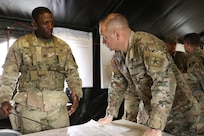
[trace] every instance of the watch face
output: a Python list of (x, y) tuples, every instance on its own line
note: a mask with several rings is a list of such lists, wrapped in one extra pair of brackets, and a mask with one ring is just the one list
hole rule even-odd
[(22, 135), (18, 132), (10, 129), (0, 129), (0, 136), (20, 136)]

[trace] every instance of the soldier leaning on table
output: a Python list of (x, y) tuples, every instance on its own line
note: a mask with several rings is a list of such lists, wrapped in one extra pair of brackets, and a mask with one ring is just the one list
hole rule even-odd
[(186, 82), (183, 76), (175, 64), (167, 50), (165, 43), (154, 35), (144, 32), (135, 32), (130, 29), (126, 18), (122, 15), (118, 13), (110, 13), (100, 22), (99, 29), (100, 33), (103, 38), (103, 43), (111, 50), (115, 51), (111, 64), (112, 68), (112, 77), (108, 92), (108, 102), (107, 113), (104, 118), (99, 119), (99, 123), (110, 123), (114, 117), (117, 117), (119, 108), (124, 98), (126, 91), (133, 86), (135, 88), (134, 93), (137, 102), (132, 104), (132, 108), (137, 107), (139, 102), (139, 114), (137, 121), (149, 127), (142, 136), (161, 136), (163, 130), (178, 136), (196, 136), (196, 131), (199, 112), (197, 102), (192, 95), (191, 91)]

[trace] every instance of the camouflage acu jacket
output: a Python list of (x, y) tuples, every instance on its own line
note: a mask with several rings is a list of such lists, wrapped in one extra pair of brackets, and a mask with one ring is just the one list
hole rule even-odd
[(52, 40), (48, 41), (44, 41), (36, 37), (34, 33), (20, 37), (12, 46), (11, 46), (8, 53), (5, 61), (3, 73), (1, 81), (0, 94), (0, 102), (6, 101), (10, 100), (18, 79), (19, 77), (19, 89), (18, 87), (19, 92), (31, 92), (54, 91), (63, 91), (64, 87), (64, 81), (66, 81), (70, 90), (76, 92), (79, 98), (83, 97), (82, 96), (82, 87), (81, 89), (82, 84), (77, 69), (78, 67), (75, 61), (70, 48), (65, 42), (58, 38), (54, 36)]
[(203, 94), (204, 88), (204, 51), (198, 47), (199, 48), (195, 48), (192, 53), (188, 54), (187, 69), (187, 73), (184, 73), (184, 75), (186, 78), (193, 92), (194, 96), (198, 96), (202, 94)]
[(150, 109), (146, 109), (149, 111), (150, 117), (148, 121), (148, 125), (153, 128), (159, 129), (163, 130), (166, 124), (166, 122), (171, 110), (179, 110), (185, 105), (187, 105), (193, 101), (191, 92), (184, 79), (180, 72), (173, 61), (171, 56), (167, 52), (166, 46), (164, 42), (152, 35), (144, 32), (131, 32), (131, 35), (129, 39), (128, 50), (126, 54), (120, 51), (116, 51), (113, 57), (111, 64), (113, 72), (112, 73), (112, 79), (108, 91), (108, 103), (107, 112), (116, 116), (117, 116), (120, 105), (124, 97), (124, 93), (128, 87), (135, 86), (135, 92), (145, 103), (147, 107), (151, 107)]

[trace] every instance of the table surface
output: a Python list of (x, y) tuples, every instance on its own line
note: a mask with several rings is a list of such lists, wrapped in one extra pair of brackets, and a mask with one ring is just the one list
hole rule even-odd
[[(126, 127), (130, 129), (129, 131), (122, 133), (124, 136), (142, 136), (145, 131), (147, 128), (147, 127), (140, 124), (135, 123), (127, 120), (117, 120), (113, 121), (113, 123), (114, 125)], [(163, 136), (173, 136), (173, 135), (163, 132), (162, 135)]]
[[(142, 136), (145, 131), (147, 128), (147, 127), (140, 124), (135, 123), (127, 120), (122, 120), (123, 119), (119, 120), (116, 120), (112, 122), (112, 125), (117, 126), (119, 126), (124, 127), (129, 129), (131, 129), (125, 132), (121, 133), (124, 136)], [(67, 134), (67, 130), (69, 130), (69, 127), (65, 128), (61, 128), (52, 130), (48, 130), (34, 133), (23, 135), (24, 136), (47, 136), (47, 133), (50, 136), (56, 136), (56, 134), (60, 132), (61, 133), (63, 132), (64, 135), (62, 136), (68, 136)], [(173, 135), (163, 132), (162, 135), (163, 136), (173, 136)], [(61, 136), (63, 135), (58, 135)], [(79, 131), (81, 131), (80, 129)]]

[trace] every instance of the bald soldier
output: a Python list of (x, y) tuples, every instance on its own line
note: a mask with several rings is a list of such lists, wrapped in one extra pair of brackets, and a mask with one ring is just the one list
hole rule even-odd
[(114, 50), (115, 52), (111, 62), (112, 70), (112, 77), (108, 92), (108, 106), (106, 110), (106, 116), (98, 121), (100, 123), (111, 123), (113, 117), (117, 117), (119, 108), (126, 92), (128, 91), (128, 88), (134, 88), (133, 93), (136, 99), (137, 103), (131, 104), (138, 108), (139, 106), (139, 110), (137, 118), (137, 122), (146, 125), (148, 128), (142, 136), (162, 136), (162, 131), (166, 131), (172, 134), (180, 136), (196, 136), (196, 125), (198, 117), (196, 101), (193, 97), (192, 94), (181, 73), (176, 66), (172, 58), (167, 51), (165, 43), (152, 34), (144, 32), (135, 32), (130, 29), (127, 19), (122, 15), (118, 13), (110, 13), (105, 18), (100, 21), (99, 28), (100, 33), (103, 38), (103, 42), (110, 50)]
[[(187, 64), (187, 53), (179, 51), (176, 51), (176, 47), (178, 42), (178, 38), (179, 37), (170, 35), (165, 37), (165, 42), (169, 53), (172, 57), (176, 65), (181, 72), (185, 72), (187, 68), (186, 66)], [(135, 105), (139, 105), (137, 96), (136, 96), (134, 92), (135, 88), (134, 86), (131, 86), (131, 88), (127, 88), (127, 90), (124, 95), (124, 113), (122, 117), (122, 119), (126, 119), (131, 121), (136, 122), (138, 110), (139, 110), (139, 107), (135, 107)]]

